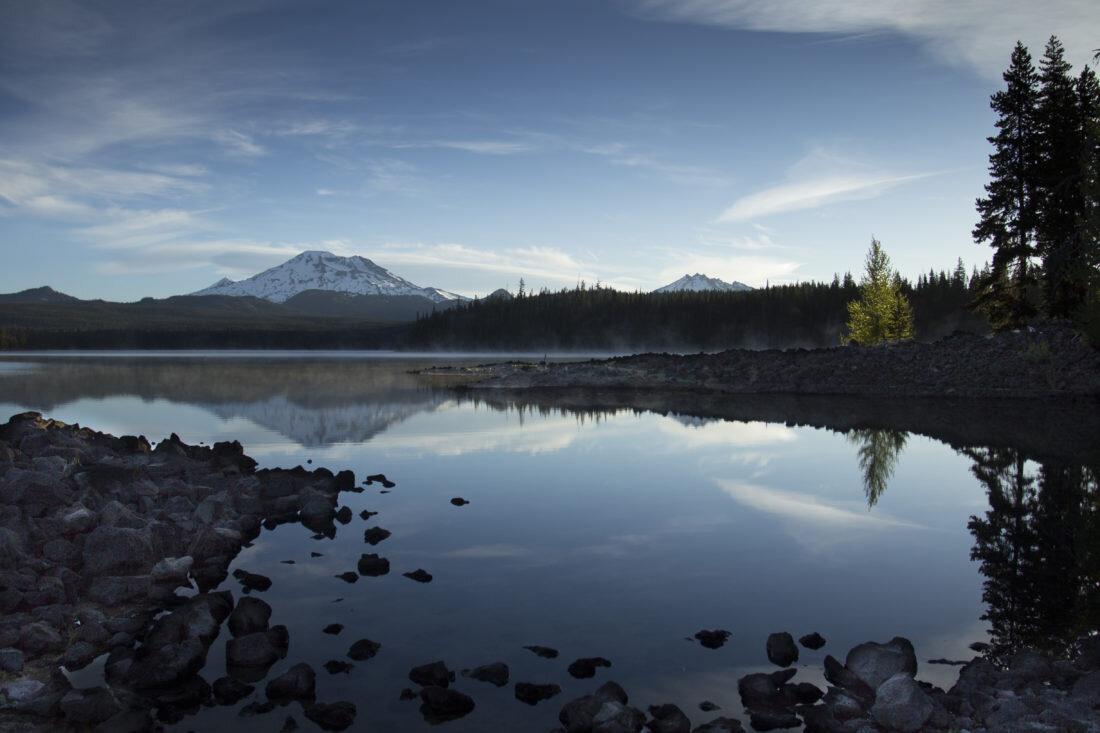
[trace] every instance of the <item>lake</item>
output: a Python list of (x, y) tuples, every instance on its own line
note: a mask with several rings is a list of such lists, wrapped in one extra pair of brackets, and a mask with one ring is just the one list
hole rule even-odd
[[(885, 424), (854, 428), (849, 401), (815, 401), (814, 419), (742, 420), (725, 418), (713, 399), (698, 409), (597, 399), (456, 391), (446, 382), (409, 374), (410, 367), (503, 359), (499, 356), (215, 353), (6, 355), (0, 358), (0, 417), (28, 410), (114, 434), (142, 434), (156, 442), (174, 432), (188, 444), (238, 440), (261, 467), (305, 466), (354, 471), (358, 481), (382, 472), (397, 485), (387, 491), (376, 483), (340, 497), (355, 518), (328, 538), (293, 523), (263, 533), (231, 566), (272, 577), (273, 587), (259, 595), (275, 609), (270, 622), (290, 628), (290, 651), (270, 676), (304, 660), (317, 671), (317, 699), (357, 704), (356, 730), (428, 730), (415, 702), (398, 699), (412, 667), (442, 659), (452, 671), (502, 661), (510, 667), (510, 684), (500, 688), (459, 675), (454, 686), (476, 700), (474, 712), (444, 725), (448, 731), (551, 730), (563, 704), (612, 679), (624, 686), (636, 707), (675, 702), (697, 725), (720, 715), (743, 718), (736, 680), (749, 672), (776, 670), (764, 653), (770, 632), (820, 633), (828, 642), (819, 652), (800, 647), (797, 678), (823, 686), (822, 661), (865, 641), (905, 636), (917, 647), (919, 678), (948, 688), (958, 670), (930, 659), (970, 660), (975, 641), (1002, 655), (1025, 639), (1055, 645), (1070, 631), (1096, 631), (1098, 518), (1096, 461), (1100, 435), (1057, 439), (1038, 415), (1036, 444), (1085, 445), (1065, 455), (1008, 444), (969, 443), (956, 424), (943, 425), (953, 445), (934, 438), (936, 418), (913, 418), (924, 433)], [(246, 703), (264, 700), (262, 684), (252, 696), (229, 708), (205, 708), (167, 729), (279, 731), (290, 714), (304, 730), (318, 730), (295, 704), (252, 718), (237, 715)], [(323, 669), (363, 636), (383, 644), (377, 656), (335, 675)], [(394, 571), (352, 583), (338, 579), (367, 551), (387, 556)], [(532, 707), (514, 698), (514, 682), (560, 684), (562, 693)], [(604, 657), (612, 663), (589, 680), (570, 677), (566, 666), (582, 657)], [(203, 675), (209, 682), (225, 674), (224, 631), (212, 648)], [(692, 637), (702, 629), (727, 629), (731, 638), (719, 649), (706, 649)], [(374, 548), (364, 543), (364, 530), (377, 525), (393, 534)], [(759, 413), (783, 412), (781, 400), (757, 399)], [(420, 568), (433, 575), (431, 583), (417, 583), (401, 574)], [(555, 647), (557, 659), (537, 657), (526, 645)], [(95, 667), (72, 675), (94, 685)], [(240, 596), (240, 586), (231, 576), (223, 586)], [(334, 622), (345, 627), (338, 635), (321, 631)], [(701, 712), (703, 700), (722, 710)]]

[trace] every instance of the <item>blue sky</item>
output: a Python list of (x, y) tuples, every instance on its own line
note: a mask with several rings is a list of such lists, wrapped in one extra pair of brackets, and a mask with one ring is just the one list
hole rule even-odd
[(364, 256), (413, 282), (474, 296), (502, 287), (569, 288), (579, 281), (647, 291), (694, 272), (755, 285), (859, 275), (872, 234), (879, 239), (903, 276), (985, 262), (990, 250), (971, 241), (975, 198), (983, 194), (994, 118), (988, 106), (1017, 39), (1026, 43), (1037, 62), (1051, 33), (1059, 36), (1077, 73), (1100, 43), (1100, 17), (1093, 0), (966, 2), (950, 0), (468, 0), (97, 2), (0, 0), (0, 293), (47, 284), (78, 297), (129, 300), (193, 292), (224, 276), (240, 280), (310, 248)]

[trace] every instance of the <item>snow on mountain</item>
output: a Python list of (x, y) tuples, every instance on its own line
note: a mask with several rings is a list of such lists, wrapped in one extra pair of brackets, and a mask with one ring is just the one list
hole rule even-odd
[(737, 281), (729, 283), (720, 279), (708, 277), (697, 273), (693, 275), (685, 275), (674, 282), (653, 291), (655, 293), (666, 293), (690, 291), (694, 292), (709, 291), (733, 291), (737, 292), (754, 290), (752, 287)]
[(303, 291), (316, 289), (362, 295), (419, 295), (437, 303), (446, 303), (467, 298), (436, 288), (422, 288), (377, 265), (370, 260), (359, 256), (343, 257), (324, 251), (305, 251), (282, 264), (240, 281), (233, 281), (225, 278), (209, 287), (190, 294), (197, 295), (253, 296), (281, 303)]

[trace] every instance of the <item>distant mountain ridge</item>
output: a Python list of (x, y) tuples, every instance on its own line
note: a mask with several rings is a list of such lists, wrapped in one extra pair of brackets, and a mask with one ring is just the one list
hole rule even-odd
[(652, 291), (656, 293), (691, 292), (716, 291), (728, 291), (739, 292), (752, 291), (752, 287), (738, 281), (730, 283), (717, 278), (713, 278), (697, 273), (693, 275), (685, 275), (674, 282)]
[(43, 286), (36, 288), (28, 289), (16, 293), (0, 294), (0, 302), (13, 303), (72, 303), (79, 302), (78, 298), (59, 292), (48, 286)]
[(210, 287), (195, 292), (190, 295), (210, 295), (253, 296), (281, 304), (305, 291), (316, 290), (358, 295), (418, 296), (434, 303), (449, 304), (467, 299), (462, 296), (433, 287), (425, 288), (406, 280), (360, 256), (344, 257), (324, 251), (306, 251), (279, 265), (243, 280), (235, 281), (224, 278)]

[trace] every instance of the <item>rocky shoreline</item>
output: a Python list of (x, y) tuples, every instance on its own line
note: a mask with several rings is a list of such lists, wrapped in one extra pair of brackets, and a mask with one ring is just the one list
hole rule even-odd
[[(265, 528), (298, 521), (322, 537), (350, 519), (350, 509), (338, 508), (340, 492), (361, 491), (350, 471), (259, 469), (237, 442), (192, 447), (174, 435), (154, 445), (142, 437), (117, 437), (25, 412), (0, 428), (0, 731), (93, 730), (103, 733), (135, 733), (178, 722), (205, 705), (236, 706), (264, 682), (265, 699), (244, 704), (241, 714), (268, 712), (291, 701), (300, 704), (303, 715), (324, 730), (344, 730), (356, 724), (356, 701), (317, 701), (314, 669), (301, 661), (275, 677), (268, 674), (288, 652), (287, 627), (269, 625), (270, 605), (246, 593), (269, 586), (271, 579), (240, 569), (233, 573), (242, 593), (220, 590), (233, 558)], [(766, 643), (767, 658), (781, 670), (742, 676), (737, 689), (752, 729), (803, 728), (809, 731), (965, 730), (1100, 731), (1100, 636), (1081, 638), (1071, 659), (1050, 660), (1034, 650), (1020, 650), (1004, 670), (979, 657), (962, 666), (958, 682), (947, 692), (917, 681), (916, 650), (904, 639), (858, 645), (841, 661), (827, 655), (823, 672), (829, 689), (793, 680), (799, 650), (790, 634), (776, 633)], [(687, 713), (672, 704), (631, 707), (625, 689), (607, 681), (592, 693), (566, 703), (557, 717), (566, 733), (629, 731), (676, 733), (744, 730), (738, 718), (718, 717), (693, 729)], [(456, 678), (442, 661), (412, 669), (408, 676), (421, 690), (406, 690), (428, 720), (441, 723), (470, 713), (474, 699), (450, 686)], [(199, 672), (224, 627), (228, 673), (208, 684)], [(75, 670), (103, 658), (105, 684), (75, 689), (62, 669)], [(558, 686), (516, 682), (515, 698), (531, 706), (559, 694)], [(465, 677), (507, 685), (509, 669), (500, 663), (462, 672)], [(568, 665), (573, 678), (593, 677), (612, 661), (592, 656)], [(355, 661), (371, 659), (381, 644), (362, 638), (347, 653)], [(730, 632), (715, 629), (695, 635), (706, 648), (720, 648)], [(359, 574), (373, 574), (383, 558), (364, 554)], [(798, 640), (804, 648), (819, 649), (826, 641), (814, 633)], [(542, 657), (554, 650), (531, 646)], [(387, 484), (381, 474), (369, 478)]]
[(464, 378), (471, 389), (556, 389), (572, 387), (643, 390), (693, 390), (727, 394), (772, 394), (930, 397), (1034, 398), (1100, 396), (1100, 350), (1093, 348), (1068, 324), (1048, 323), (1040, 327), (988, 336), (961, 334), (933, 343), (905, 342), (866, 347), (848, 346), (809, 350), (802, 349), (757, 351), (737, 349), (711, 354), (685, 355), (647, 354), (571, 363), (506, 363), (467, 367), (436, 367), (420, 373)]

